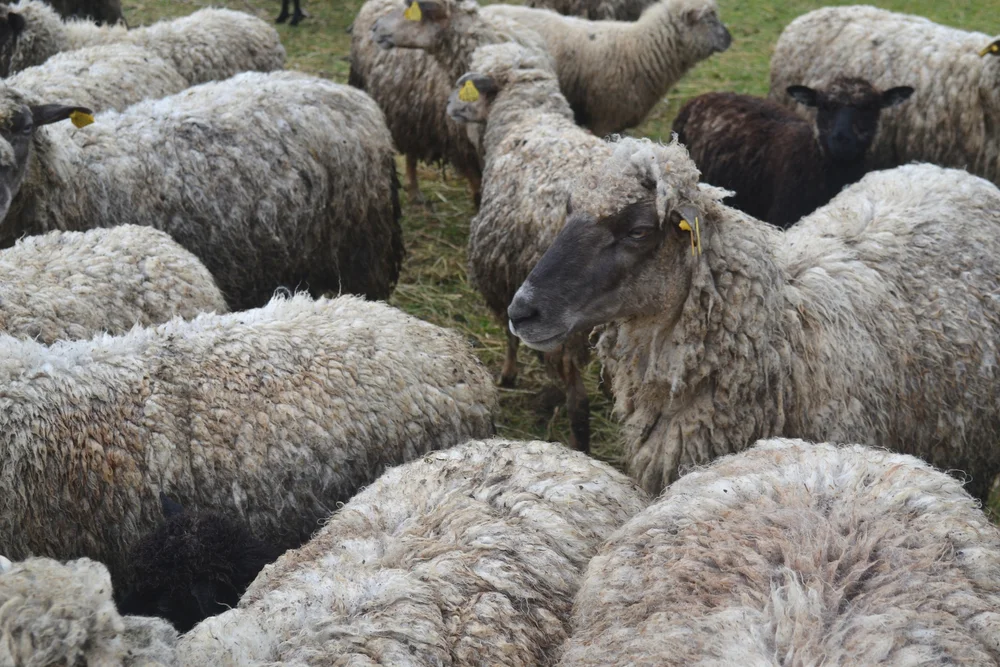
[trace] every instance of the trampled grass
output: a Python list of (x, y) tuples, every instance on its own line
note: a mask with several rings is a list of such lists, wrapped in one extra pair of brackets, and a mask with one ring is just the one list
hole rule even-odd
[[(422, 189), (432, 208), (404, 203), (404, 227), (407, 255), (402, 276), (391, 303), (423, 319), (459, 330), (473, 342), (480, 357), (495, 374), (499, 372), (505, 351), (505, 336), (500, 326), (490, 318), (481, 300), (466, 280), (466, 242), (473, 209), (465, 184), (449, 170), (424, 165), (420, 171)], [(720, 14), (735, 38), (731, 49), (700, 64), (664, 97), (644, 124), (630, 134), (669, 139), (671, 121), (684, 101), (703, 92), (728, 90), (759, 95), (767, 93), (769, 59), (780, 31), (796, 16), (821, 6), (855, 4), (847, 1), (792, 0), (776, 3), (763, 0), (720, 0)], [(350, 25), (363, 0), (302, 0), (310, 17), (296, 28), (277, 26), (289, 56), (288, 67), (347, 83)], [(568, 441), (568, 425), (559, 396), (545, 376), (540, 364), (522, 348), (522, 369), (517, 389), (501, 391), (501, 412), (496, 422), (502, 436)], [(879, 0), (868, 3), (896, 11), (918, 14), (949, 25), (992, 34), (1000, 33), (1000, 0)], [(279, 0), (123, 0), (123, 6), (131, 26), (189, 13), (204, 6), (223, 6), (253, 13), (270, 21), (279, 12)], [(591, 395), (593, 454), (619, 464), (618, 432), (609, 402), (597, 389), (598, 364), (593, 361), (586, 378)]]

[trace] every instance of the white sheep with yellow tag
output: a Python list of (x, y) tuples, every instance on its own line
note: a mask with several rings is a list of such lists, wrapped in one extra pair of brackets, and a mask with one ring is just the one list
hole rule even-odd
[(964, 169), (1000, 185), (1000, 42), (995, 36), (941, 25), (919, 16), (891, 12), (871, 6), (849, 6), (818, 9), (798, 17), (787, 26), (777, 42), (771, 62), (770, 97), (808, 118), (815, 113), (797, 104), (785, 90), (793, 84), (821, 89), (839, 75), (868, 79), (876, 88), (892, 87), (902, 81), (911, 82), (916, 90), (907, 105), (883, 111), (875, 140), (868, 154), (868, 168), (881, 169), (919, 160)]

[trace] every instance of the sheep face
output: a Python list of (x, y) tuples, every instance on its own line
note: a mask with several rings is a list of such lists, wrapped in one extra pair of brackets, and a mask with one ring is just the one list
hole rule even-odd
[(88, 108), (53, 104), (43, 105), (29, 105), (13, 90), (7, 89), (0, 97), (0, 221), (5, 217), (15, 196), (23, 183), (27, 170), (34, 133), (40, 126), (68, 119), (72, 116), (77, 119), (76, 113), (89, 117), (91, 112)]
[(817, 109), (815, 132), (821, 148), (834, 163), (854, 163), (863, 160), (875, 137), (881, 110), (900, 104), (912, 95), (914, 89), (907, 86), (897, 87), (881, 92), (864, 79), (840, 77), (833, 81), (827, 90), (819, 91), (803, 86), (789, 86), (787, 92), (800, 103)]
[(447, 112), (450, 117), (457, 122), (471, 124), (481, 124), (486, 122), (491, 104), (499, 90), (499, 86), (496, 80), (491, 76), (471, 72), (462, 76), (458, 81), (455, 88), (449, 97)]
[(432, 50), (438, 45), (449, 26), (451, 16), (450, 5), (442, 0), (405, 0), (404, 6), (378, 19), (371, 28), (371, 34), (374, 41), (383, 49), (398, 48), (409, 48)]
[(11, 11), (5, 6), (0, 6), (0, 77), (7, 78), (11, 73), (11, 67), (18, 40), (25, 27), (25, 20), (19, 13)]
[(710, 6), (688, 9), (683, 13), (682, 18), (685, 28), (681, 33), (681, 38), (685, 44), (685, 48), (694, 53), (699, 61), (715, 53), (725, 52), (733, 42), (731, 34), (719, 18), (717, 10), (713, 2)]

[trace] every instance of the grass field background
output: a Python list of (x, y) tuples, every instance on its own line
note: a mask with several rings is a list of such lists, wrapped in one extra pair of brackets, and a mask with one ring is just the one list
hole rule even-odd
[[(401, 278), (391, 303), (423, 319), (464, 332), (493, 373), (498, 375), (505, 351), (505, 336), (500, 326), (489, 317), (480, 297), (466, 282), (466, 242), (473, 209), (464, 183), (450, 171), (426, 166), (420, 172), (423, 193), (433, 204), (432, 210), (403, 201), (404, 228), (407, 257)], [(667, 139), (676, 112), (687, 99), (708, 91), (732, 91), (761, 95), (768, 89), (768, 66), (773, 46), (783, 28), (798, 15), (823, 6), (853, 3), (793, 0), (777, 3), (766, 0), (722, 0), (719, 13), (734, 37), (731, 49), (698, 65), (657, 105), (645, 123), (629, 134)], [(297, 27), (277, 26), (289, 56), (288, 67), (347, 83), (350, 39), (348, 29), (363, 0), (302, 0), (310, 17)], [(559, 393), (544, 376), (539, 362), (522, 347), (522, 369), (517, 388), (501, 391), (501, 412), (496, 421), (501, 436), (568, 441), (568, 427)], [(921, 15), (942, 23), (994, 35), (1000, 33), (1000, 0), (895, 0), (870, 3), (882, 8)], [(123, 6), (130, 25), (146, 24), (162, 18), (186, 15), (204, 6), (222, 6), (253, 13), (270, 21), (279, 12), (280, 0), (124, 0)], [(595, 456), (620, 465), (618, 433), (608, 400), (597, 390), (598, 363), (593, 362), (587, 376), (592, 408), (592, 449)]]

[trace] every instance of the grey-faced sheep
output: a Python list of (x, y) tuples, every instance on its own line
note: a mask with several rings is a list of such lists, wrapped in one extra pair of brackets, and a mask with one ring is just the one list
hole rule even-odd
[(202, 312), (227, 313), (226, 303), (208, 270), (190, 253), (182, 248), (165, 233), (146, 227), (125, 225), (120, 227), (86, 232), (55, 232), (23, 239), (11, 248), (0, 251), (0, 333), (50, 344), (56, 341), (89, 338), (99, 333), (123, 334), (136, 325), (147, 326), (163, 323), (175, 317), (192, 318)]
[(568, 666), (609, 665), (838, 665), (997, 664), (1000, 660), (1000, 593), (995, 583), (1000, 567), (1000, 533), (962, 489), (961, 483), (916, 458), (855, 445), (841, 446), (777, 439), (762, 442), (744, 453), (725, 457), (676, 481), (655, 504), (626, 523), (592, 559), (573, 607), (573, 630), (559, 664)]
[(98, 25), (106, 24), (111, 25), (126, 23), (122, 10), (120, 0), (45, 0), (64, 18), (74, 18), (92, 20)]
[(1000, 334), (1000, 202), (1000, 189), (979, 177), (930, 165), (912, 165), (870, 174), (785, 232), (719, 203), (725, 192), (698, 183), (698, 171), (681, 145), (625, 139), (611, 159), (582, 173), (572, 196), (573, 212), (557, 239), (520, 288), (508, 311), (515, 333), (531, 346), (547, 350), (574, 333), (610, 322), (598, 348), (602, 358), (611, 360), (616, 410), (624, 419), (627, 467), (652, 494), (674, 479), (679, 465), (700, 464), (773, 436), (868, 444), (917, 455), (944, 469), (962, 469), (971, 475), (970, 492), (982, 499), (1000, 466), (1000, 400), (996, 394)]
[(281, 0), (281, 9), (279, 14), (275, 21), (277, 23), (283, 23), (291, 17), (288, 25), (296, 26), (307, 16), (301, 8), (301, 0), (294, 0), (294, 11), (290, 13), (289, 8), (292, 3), (290, 0)]
[[(516, 291), (565, 223), (567, 202), (575, 175), (593, 161), (602, 161), (611, 155), (610, 145), (574, 123), (572, 111), (560, 91), (550, 61), (515, 43), (479, 47), (472, 58), (472, 72), (461, 77), (449, 103), (449, 113), (464, 123), (486, 125), (482, 135), (486, 157), (481, 208), (471, 222), (468, 248), (470, 281), (482, 293), (491, 312), (507, 327), (506, 310)], [(567, 393), (566, 404), (571, 427), (571, 446), (587, 451), (589, 447), (589, 404), (582, 373), (590, 353), (585, 331), (545, 354), (546, 367), (564, 383)], [(508, 329), (507, 357), (499, 380), (503, 386), (513, 386), (516, 377), (518, 340)]]
[(97, 26), (87, 21), (77, 20), (62, 21), (53, 9), (40, 0), (22, 0), (16, 4), (0, 5), (0, 74), (7, 76), (27, 67), (40, 64), (58, 52), (109, 43), (128, 43), (146, 48), (173, 64), (190, 85), (225, 79), (244, 71), (270, 72), (284, 68), (285, 52), (275, 28), (248, 13), (223, 9), (203, 9), (184, 17), (158, 22), (150, 26), (131, 29), (121, 26)]
[(794, 107), (785, 89), (791, 84), (825, 87), (835, 74), (864, 78), (880, 89), (904, 81), (918, 90), (906, 105), (885, 113), (870, 153), (870, 168), (886, 168), (917, 160), (964, 169), (1000, 184), (1000, 59), (1000, 45), (995, 53), (988, 50), (995, 37), (946, 27), (917, 16), (894, 13), (868, 6), (827, 7), (796, 18), (784, 31), (777, 42), (771, 64), (771, 99)]
[(826, 89), (816, 90), (803, 86), (789, 86), (789, 92), (800, 104), (817, 109), (815, 122), (805, 120), (775, 102), (736, 93), (709, 93), (696, 97), (681, 108), (672, 127), (700, 170), (702, 181), (736, 192), (728, 204), (757, 218), (785, 228), (826, 203), (845, 186), (860, 179), (866, 171), (866, 154), (876, 133), (881, 110), (901, 103), (913, 93), (912, 87), (895, 87), (882, 92), (863, 79), (838, 78)]
[(283, 550), (254, 537), (244, 525), (227, 514), (218, 512), (198, 512), (187, 510), (161, 492), (160, 497), (165, 521), (153, 531), (138, 540), (127, 557), (126, 583), (116, 594), (118, 611), (123, 614), (161, 617), (169, 621), (179, 632), (186, 632), (203, 619), (235, 607), (245, 590), (264, 566), (278, 558)]
[(402, 0), (368, 0), (361, 8), (352, 25), (349, 84), (365, 90), (383, 111), (395, 145), (406, 157), (406, 190), (411, 201), (423, 199), (418, 188), (417, 161), (431, 162), (448, 161), (469, 183), (473, 198), (478, 200), (481, 186), (481, 162), (475, 146), (463, 128), (446, 115), (447, 99), (455, 80), (430, 55), (418, 50), (387, 50), (378, 46), (371, 37), (371, 28), (379, 18), (395, 11)]
[(658, 0), (527, 0), (524, 6), (553, 10), (564, 15), (577, 16), (591, 20), (607, 20), (630, 21), (637, 20), (645, 9)]
[(654, 106), (692, 66), (712, 55), (726, 50), (731, 42), (731, 35), (719, 18), (715, 0), (662, 0), (652, 6), (636, 22), (614, 21), (589, 21), (580, 18), (563, 16), (552, 11), (507, 5), (492, 5), (481, 10), (490, 19), (502, 17), (516, 21), (540, 34), (555, 62), (561, 89), (574, 111), (577, 122), (588, 127), (599, 137), (639, 125)]
[(317, 295), (330, 291), (357, 293), (376, 299), (387, 298), (396, 280), (403, 253), (394, 151), (380, 111), (366, 95), (352, 88), (293, 72), (244, 73), (226, 81), (204, 84), (163, 99), (136, 104), (122, 112), (99, 113), (96, 122), (79, 130), (67, 123), (42, 127), (65, 118), (74, 108), (46, 104), (7, 87), (0, 90), (0, 244), (9, 244), (24, 234), (60, 229), (74, 230), (131, 223), (154, 226), (165, 231), (205, 263), (234, 310), (265, 304), (277, 287), (307, 288)]
[(27, 68), (7, 78), (6, 84), (33, 97), (53, 103), (82, 106), (94, 111), (121, 109), (145, 99), (156, 99), (177, 93), (187, 88), (188, 84), (173, 65), (143, 47), (125, 44), (108, 44), (59, 53), (40, 65)]
[(178, 663), (227, 665), (296, 664), (517, 665), (547, 664), (566, 636), (566, 624), (580, 576), (601, 543), (625, 521), (646, 506), (646, 498), (628, 479), (608, 466), (554, 443), (491, 440), (471, 442), (390, 470), (341, 509), (303, 548), (288, 552), (259, 575), (235, 609), (201, 622), (178, 643)]
[(112, 585), (107, 569), (100, 563), (84, 558), (64, 563), (46, 558), (31, 558), (14, 564), (5, 572), (0, 572), (0, 664), (11, 667), (47, 667), (57, 665), (117, 666), (126, 667), (173, 667), (177, 634), (169, 624), (160, 619), (120, 616), (112, 600)]
[(466, 440), (491, 434), (496, 395), (489, 376), (461, 337), (385, 306), (351, 297), (314, 301), (302, 295), (288, 300), (277, 298), (264, 308), (227, 315), (202, 315), (189, 322), (177, 319), (153, 329), (135, 329), (123, 336), (47, 345), (0, 336), (0, 496), (0, 541), (8, 558), (19, 559), (31, 554), (60, 558), (84, 555), (102, 560), (121, 585), (131, 544), (161, 523), (159, 493), (163, 491), (190, 509), (224, 511), (249, 527), (252, 535), (281, 549), (304, 541), (333, 509), (379, 475), (381, 469)]

